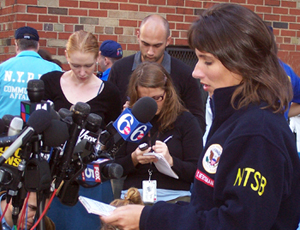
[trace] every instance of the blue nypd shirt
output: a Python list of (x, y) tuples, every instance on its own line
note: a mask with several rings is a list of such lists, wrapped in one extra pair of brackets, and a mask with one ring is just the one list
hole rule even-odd
[(54, 71), (61, 71), (61, 68), (57, 64), (44, 60), (37, 52), (33, 51), (22, 51), (16, 56), (0, 64), (0, 117), (2, 117), (6, 114), (15, 115), (20, 115), (20, 105), (21, 101), (25, 101), (29, 99), (27, 95), (27, 84), (29, 80), (35, 79), (39, 79), (43, 74)]

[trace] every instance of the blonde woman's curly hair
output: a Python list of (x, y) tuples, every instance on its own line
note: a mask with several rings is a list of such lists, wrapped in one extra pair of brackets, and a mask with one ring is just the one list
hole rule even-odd
[[(116, 199), (111, 202), (110, 205), (117, 207), (124, 206), (130, 204), (139, 204), (144, 205), (140, 193), (137, 188), (132, 187), (130, 188), (129, 188), (123, 199)], [(116, 230), (117, 228), (113, 226), (102, 223), (102, 227), (101, 230)]]

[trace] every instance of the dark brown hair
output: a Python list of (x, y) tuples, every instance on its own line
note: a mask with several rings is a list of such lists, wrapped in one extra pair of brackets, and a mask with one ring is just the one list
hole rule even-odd
[(148, 88), (162, 88), (165, 92), (165, 98), (163, 106), (159, 114), (158, 113), (159, 118), (158, 120), (161, 124), (159, 129), (162, 131), (173, 128), (173, 124), (177, 118), (179, 114), (186, 110), (183, 106), (180, 99), (177, 94), (172, 82), (172, 80), (170, 76), (163, 66), (155, 62), (143, 62), (135, 69), (130, 78), (128, 89), (128, 95), (130, 98), (130, 108), (139, 99), (138, 90), (138, 86)]
[(258, 103), (263, 100), (268, 104), (267, 108), (271, 108), (276, 112), (282, 112), (288, 108), (288, 104), (292, 97), (292, 91), (291, 84), (285, 72), (281, 66), (274, 50), (275, 40), (268, 28), (259, 16), (250, 10), (237, 4), (223, 3), (214, 6), (203, 12), (199, 19), (194, 22), (188, 32), (188, 39), (190, 47), (199, 51), (211, 53), (230, 71), (243, 77), (242, 83), (238, 86), (233, 95), (231, 101), (233, 106), (238, 95), (240, 98), (236, 107), (238, 109), (251, 103)]
[(38, 47), (39, 43), (38, 41), (25, 39), (21, 38), (23, 39), (18, 39), (17, 38), (16, 43), (21, 51), (27, 50), (34, 49), (36, 50)]

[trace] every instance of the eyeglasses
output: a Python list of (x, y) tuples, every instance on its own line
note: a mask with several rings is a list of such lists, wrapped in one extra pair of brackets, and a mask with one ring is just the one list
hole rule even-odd
[(164, 91), (163, 95), (159, 96), (155, 96), (151, 97), (156, 101), (159, 102), (163, 100), (165, 95), (166, 91)]
[(95, 63), (83, 65), (81, 65), (69, 63), (69, 65), (75, 69), (81, 69), (83, 66), (84, 69), (88, 69), (92, 68), (95, 64)]

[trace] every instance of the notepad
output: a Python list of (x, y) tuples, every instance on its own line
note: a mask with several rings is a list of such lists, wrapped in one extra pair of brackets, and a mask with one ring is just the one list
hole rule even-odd
[(154, 163), (158, 171), (164, 174), (174, 178), (177, 179), (179, 179), (178, 175), (173, 171), (170, 165), (162, 154), (153, 152), (150, 152), (142, 154), (145, 155), (155, 155), (158, 160), (159, 161), (155, 162)]
[(91, 199), (83, 196), (79, 196), (79, 200), (86, 209), (88, 213), (90, 213), (102, 216), (107, 216), (111, 214), (116, 207), (112, 206), (113, 205), (106, 204), (102, 202)]

